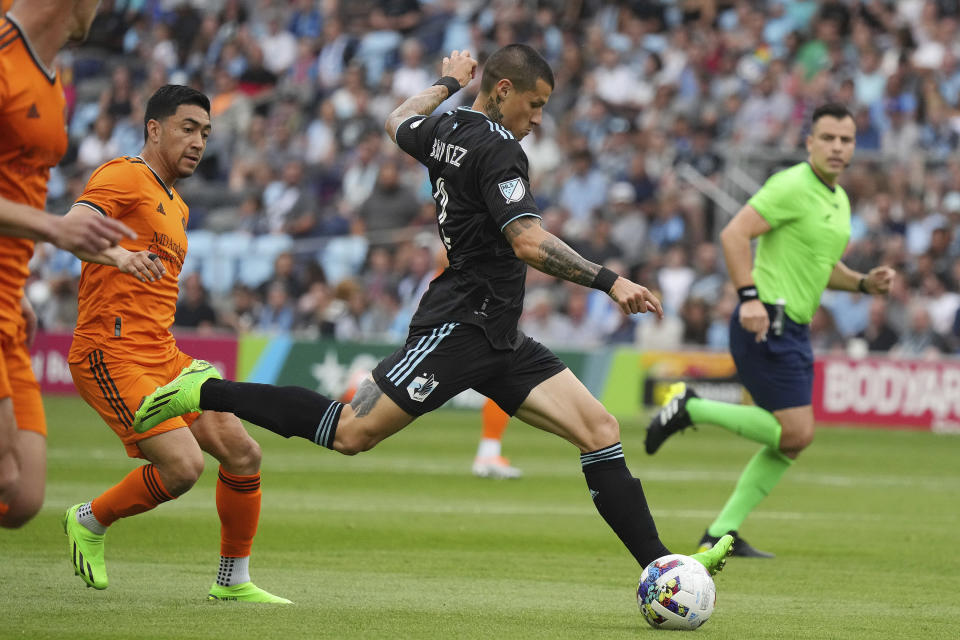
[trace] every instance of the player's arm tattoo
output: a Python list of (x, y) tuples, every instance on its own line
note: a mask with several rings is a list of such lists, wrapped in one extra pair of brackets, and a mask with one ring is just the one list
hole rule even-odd
[(431, 86), (422, 92), (407, 99), (390, 114), (386, 122), (385, 129), (395, 143), (397, 129), (404, 120), (415, 115), (430, 115), (447, 97), (447, 88), (440, 86)]
[(539, 250), (540, 264), (537, 268), (545, 273), (588, 287), (592, 284), (600, 270), (600, 266), (585, 259), (560, 239), (550, 234), (546, 239), (541, 242)]
[[(544, 231), (535, 255), (530, 256), (524, 260), (536, 269), (553, 276), (588, 287), (592, 284), (600, 269), (600, 265), (588, 261), (557, 237)], [(503, 231), (507, 240), (512, 244), (514, 240), (530, 228), (541, 226), (539, 220), (531, 216), (523, 216), (509, 223)]]
[(376, 383), (369, 379), (363, 379), (350, 404), (355, 413), (356, 417), (363, 417), (369, 414), (382, 394)]

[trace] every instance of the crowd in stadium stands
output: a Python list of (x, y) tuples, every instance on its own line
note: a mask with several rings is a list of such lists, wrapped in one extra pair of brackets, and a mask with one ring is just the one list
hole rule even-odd
[[(813, 344), (820, 350), (864, 349), (927, 357), (956, 351), (960, 342), (960, 234), (955, 233), (960, 216), (960, 1), (769, 1), (351, 0), (104, 0), (87, 45), (61, 55), (70, 111), (71, 151), (50, 183), (51, 210), (66, 211), (94, 167), (116, 155), (136, 155), (142, 143), (144, 98), (165, 82), (188, 83), (211, 96), (214, 131), (198, 173), (176, 185), (191, 208), (188, 260), (183, 273), (177, 327), (215, 331), (293, 332), (299, 336), (400, 341), (419, 297), (439, 267), (435, 212), (426, 172), (385, 137), (382, 123), (399, 102), (435, 81), (443, 54), (465, 48), (480, 60), (495, 48), (514, 41), (536, 46), (555, 68), (557, 84), (540, 129), (523, 140), (545, 226), (584, 254), (658, 291), (666, 317), (625, 317), (599, 292), (562, 283), (530, 269), (522, 330), (553, 347), (630, 343), (643, 347), (726, 346), (728, 320), (736, 303), (716, 240), (719, 229), (772, 171), (805, 158), (804, 142), (811, 110), (828, 99), (847, 104), (856, 116), (858, 150), (844, 181), (855, 214), (846, 263), (859, 271), (886, 262), (901, 273), (889, 300), (829, 291), (812, 325)], [(28, 291), (46, 328), (70, 329), (76, 317), (77, 260), (44, 244), (38, 248)], [(475, 84), (441, 105), (443, 110), (472, 102)]]

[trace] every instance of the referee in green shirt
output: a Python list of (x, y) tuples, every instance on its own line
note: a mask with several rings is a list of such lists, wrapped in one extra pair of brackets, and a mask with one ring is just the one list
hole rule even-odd
[[(895, 272), (888, 266), (874, 267), (867, 275), (853, 271), (840, 260), (850, 237), (850, 207), (848, 197), (836, 180), (851, 161), (855, 145), (855, 125), (852, 115), (844, 105), (828, 104), (815, 109), (807, 142), (808, 160), (773, 175), (724, 228), (720, 236), (731, 280), (737, 288), (741, 302), (730, 319), (730, 349), (741, 380), (757, 406), (736, 405), (703, 399), (683, 383), (672, 384), (663, 407), (647, 427), (646, 450), (652, 455), (669, 436), (695, 423), (713, 423), (764, 446), (749, 462), (726, 504), (700, 540), (701, 548), (712, 545), (722, 534), (731, 533), (735, 539), (733, 555), (752, 557), (773, 557), (748, 545), (737, 533), (745, 518), (771, 491), (802, 450), (814, 440), (814, 416), (812, 408), (813, 358), (808, 326), (825, 288), (886, 295)], [(751, 253), (751, 240), (758, 237), (755, 261)]]

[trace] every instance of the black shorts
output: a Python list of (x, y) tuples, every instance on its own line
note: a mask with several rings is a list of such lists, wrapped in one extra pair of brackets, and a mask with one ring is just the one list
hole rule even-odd
[(430, 328), (412, 330), (403, 347), (380, 362), (373, 372), (373, 378), (380, 389), (408, 414), (419, 416), (438, 408), (462, 391), (471, 388), (493, 400), (508, 414), (513, 415), (534, 387), (565, 369), (566, 365), (546, 347), (525, 335), (519, 347), (512, 351), (494, 350), (478, 326), (453, 322)]

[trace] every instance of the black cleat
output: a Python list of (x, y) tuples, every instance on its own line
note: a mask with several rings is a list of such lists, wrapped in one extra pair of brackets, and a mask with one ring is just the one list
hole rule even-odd
[[(739, 536), (736, 531), (729, 531), (728, 534), (734, 537), (734, 541), (731, 556), (739, 557), (760, 558), (768, 559), (775, 557), (775, 554), (759, 550), (753, 547)], [(712, 548), (720, 538), (712, 536), (706, 531), (700, 541), (698, 551)]]
[(692, 421), (686, 409), (686, 402), (691, 398), (700, 397), (685, 383), (681, 382), (672, 385), (669, 389), (662, 408), (653, 418), (647, 428), (646, 432), (645, 447), (648, 454), (654, 454), (667, 438), (676, 433), (692, 426)]

